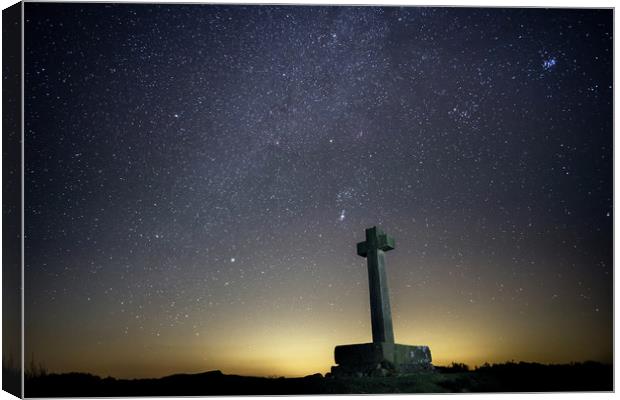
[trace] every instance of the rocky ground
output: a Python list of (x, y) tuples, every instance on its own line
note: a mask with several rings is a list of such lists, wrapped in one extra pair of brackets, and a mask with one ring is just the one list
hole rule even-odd
[(481, 367), (471, 372), (463, 366), (439, 367), (432, 371), (422, 371), (405, 375), (362, 377), (324, 377), (318, 374), (301, 378), (267, 378), (226, 375), (217, 370), (200, 374), (180, 374), (157, 379), (140, 379), (130, 380), (98, 377), (93, 375), (80, 373), (58, 374), (48, 374), (26, 378), (25, 387), (26, 397), (142, 396), (233, 395), (333, 394), (431, 393), (452, 392), (531, 392), (560, 391), (613, 391), (613, 366), (596, 363), (583, 363), (564, 365), (546, 365), (527, 363), (508, 363)]

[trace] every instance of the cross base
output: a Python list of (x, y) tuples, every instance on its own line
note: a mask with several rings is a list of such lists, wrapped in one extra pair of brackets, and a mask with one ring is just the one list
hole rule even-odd
[(332, 367), (332, 376), (385, 376), (433, 369), (431, 353), (429, 346), (415, 346), (398, 344), (386, 342), (343, 345), (335, 347), (335, 361), (338, 366)]

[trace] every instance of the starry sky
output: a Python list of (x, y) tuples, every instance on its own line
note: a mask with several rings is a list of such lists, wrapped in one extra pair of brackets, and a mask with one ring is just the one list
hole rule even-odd
[(396, 249), (386, 256), (396, 342), (431, 346), (435, 364), (519, 361), (554, 362), (612, 361), (613, 254), (612, 239), (612, 10), (464, 8), (25, 3), (25, 53), (25, 354), (55, 372), (82, 371), (119, 377), (155, 377), (173, 373), (219, 369), (226, 373), (295, 376), (330, 371), (335, 345), (371, 341), (366, 260), (356, 255), (355, 243), (364, 240), (364, 229), (376, 224), (396, 239)]

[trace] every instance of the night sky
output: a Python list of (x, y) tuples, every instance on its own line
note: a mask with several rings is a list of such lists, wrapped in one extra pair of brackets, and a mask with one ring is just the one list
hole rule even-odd
[(25, 53), (25, 354), (55, 372), (80, 371), (119, 377), (142, 377), (219, 369), (226, 373), (297, 376), (330, 370), (335, 345), (371, 341), (366, 260), (356, 255), (355, 243), (364, 240), (364, 228), (377, 225), (396, 238), (396, 249), (386, 255), (396, 342), (431, 346), (435, 364), (519, 361), (555, 362), (612, 361), (612, 160), (612, 10), (367, 7), (62, 4), (25, 3)]

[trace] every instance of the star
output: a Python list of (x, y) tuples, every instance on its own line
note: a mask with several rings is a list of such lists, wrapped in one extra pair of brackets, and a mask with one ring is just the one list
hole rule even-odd
[(552, 69), (556, 66), (557, 62), (556, 58), (552, 57), (549, 58), (544, 60), (542, 64), (542, 68), (546, 71), (548, 71)]

